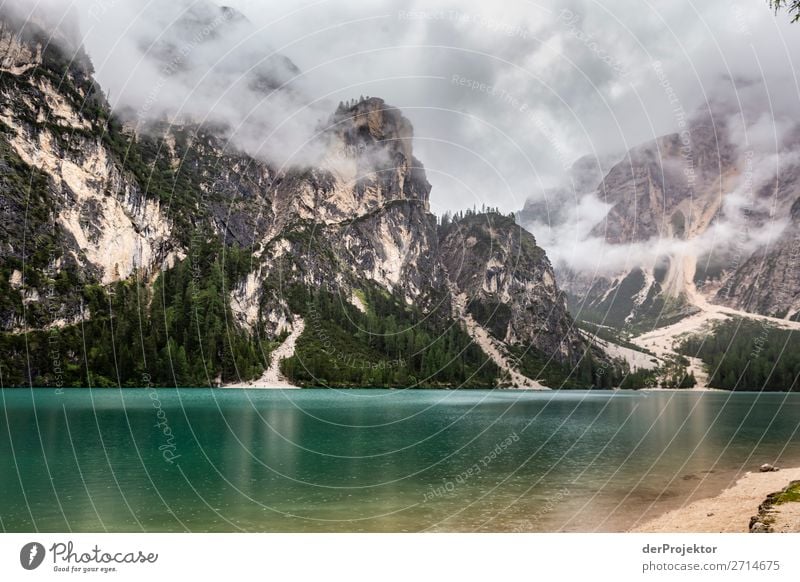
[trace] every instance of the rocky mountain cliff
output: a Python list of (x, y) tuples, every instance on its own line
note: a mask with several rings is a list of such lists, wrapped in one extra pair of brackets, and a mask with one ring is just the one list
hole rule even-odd
[[(318, 162), (275, 166), (231, 146), (227, 127), (152, 121), (134, 128), (113, 114), (93, 77), (90, 61), (79, 47), (70, 53), (33, 22), (23, 25), (5, 14), (0, 22), (0, 168), (0, 200), (3, 210), (0, 268), (3, 385), (216, 385), (257, 380), (264, 371), (300, 385), (337, 386), (480, 386), (519, 384), (522, 366), (528, 379), (554, 385), (592, 385), (600, 352), (591, 352), (573, 327), (547, 258), (530, 235), (500, 215), (473, 215), (441, 226), (429, 209), (430, 188), (423, 166), (412, 154), (413, 128), (400, 111), (373, 97), (342, 104), (319, 127)], [(465, 320), (462, 298), (477, 323)], [(282, 59), (282, 71), (294, 67)]]
[(800, 198), (800, 163), (782, 163), (778, 175), (759, 188), (757, 196), (768, 205), (775, 204), (770, 211), (765, 211), (761, 217), (755, 218), (761, 228), (775, 223), (775, 235), (751, 253), (737, 259), (733, 256), (734, 268), (720, 270), (714, 261), (721, 253), (707, 253), (698, 269), (695, 279), (701, 289), (713, 294), (713, 300), (723, 305), (779, 318), (800, 321)]
[(491, 331), (492, 335), (506, 344), (531, 346), (563, 363), (578, 364), (585, 348), (582, 339), (568, 315), (565, 296), (558, 288), (553, 269), (544, 251), (537, 245), (533, 235), (516, 225), (512, 218), (492, 213), (466, 216), (440, 227), (440, 246), (442, 259), (455, 292), (466, 297), (468, 311), (479, 323)]
[[(741, 390), (792, 389), (793, 360), (764, 347), (782, 339), (786, 342), (800, 329), (800, 271), (797, 267), (800, 245), (800, 189), (798, 161), (800, 128), (795, 120), (777, 119), (759, 113), (757, 104), (737, 110), (712, 101), (708, 111), (686, 120), (685, 130), (637, 146), (609, 167), (605, 161), (580, 160), (564, 179), (565, 185), (529, 202), (519, 215), (521, 223), (549, 237), (545, 247), (556, 251), (556, 274), (568, 297), (569, 308), (589, 340), (615, 356), (625, 359), (633, 371), (622, 381), (622, 387), (709, 387)], [(771, 133), (769, 142), (752, 139), (760, 131)], [(549, 246), (560, 237), (569, 248)]]
[(800, 188), (797, 160), (797, 129), (787, 133), (774, 156), (736, 143), (726, 115), (695, 115), (682, 133), (665, 136), (634, 148), (590, 186), (574, 191), (572, 198), (558, 197), (545, 208), (540, 201), (530, 203), (520, 215), (521, 224), (566, 223), (569, 207), (588, 195), (608, 206), (607, 215), (598, 215), (588, 239), (624, 257), (626, 265), (610, 273), (598, 256), (596, 268), (577, 269), (567, 264), (557, 265), (559, 277), (570, 296), (572, 312), (582, 311), (581, 317), (632, 330), (667, 325), (698, 311), (706, 304), (715, 304), (746, 312), (787, 319), (800, 319), (800, 277), (796, 262), (800, 229), (796, 220)]

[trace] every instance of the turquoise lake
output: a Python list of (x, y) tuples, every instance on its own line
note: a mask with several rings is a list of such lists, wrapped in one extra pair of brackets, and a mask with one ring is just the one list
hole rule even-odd
[(0, 528), (4, 531), (263, 531), (267, 532), (454, 531), (623, 531), (649, 517), (724, 488), (744, 472), (766, 462), (787, 466), (800, 464), (800, 394), (696, 392), (325, 390), (69, 389), (60, 394), (50, 389), (0, 389)]

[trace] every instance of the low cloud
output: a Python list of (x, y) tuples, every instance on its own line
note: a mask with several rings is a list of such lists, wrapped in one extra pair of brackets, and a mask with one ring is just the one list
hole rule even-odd
[[(675, 2), (661, 0), (633, 7), (629, 3), (580, 0), (546, 4), (509, 0), (500, 7), (476, 0), (297, 0), (225, 0), (251, 23), (229, 23), (195, 43), (172, 26), (190, 11), (202, 9), (204, 2), (188, 0), (48, 0), (47, 5), (74, 6), (81, 22), (82, 38), (96, 67), (98, 79), (119, 111), (147, 117), (193, 118), (225, 123), (238, 146), (279, 164), (306, 159), (305, 145), (341, 101), (364, 95), (378, 96), (402, 110), (415, 126), (415, 154), (425, 164), (432, 185), (432, 209), (441, 212), (484, 204), (517, 211), (530, 196), (563, 183), (564, 167), (585, 154), (601, 157), (622, 154), (634, 146), (678, 129), (681, 113), (706, 108), (712, 99), (724, 101), (750, 123), (764, 114), (763, 129), (748, 136), (760, 149), (771, 142), (770, 121), (798, 114), (798, 88), (793, 76), (793, 55), (800, 54), (800, 35), (785, 14), (774, 15), (765, 2)], [(152, 58), (169, 41), (189, 50), (179, 58), (181, 66), (164, 74), (163, 62)], [(491, 94), (452, 82), (455, 75), (497, 88)], [(760, 109), (744, 112), (739, 96), (760, 94)], [(254, 73), (264, 70), (280, 89), (254, 83)], [(11, 0), (25, 7), (37, 1)]]
[[(745, 257), (775, 242), (790, 225), (790, 220), (775, 195), (776, 177), (800, 168), (800, 150), (784, 150), (776, 154), (765, 154), (749, 149), (741, 152), (736, 162), (740, 170), (730, 188), (723, 193), (717, 190), (693, 193), (693, 197), (711, 198), (724, 194), (720, 210), (706, 230), (701, 235), (686, 239), (667, 237), (654, 237), (649, 240), (613, 245), (600, 235), (612, 206), (601, 198), (602, 188), (586, 193), (564, 187), (543, 195), (523, 216), (523, 226), (536, 233), (537, 239), (557, 268), (595, 276), (615, 277), (635, 267), (641, 267), (652, 270), (664, 257), (694, 257), (699, 259), (713, 254), (712, 264), (725, 265), (734, 256)], [(678, 163), (670, 159), (662, 162), (665, 166)], [(571, 193), (576, 201), (564, 203)]]

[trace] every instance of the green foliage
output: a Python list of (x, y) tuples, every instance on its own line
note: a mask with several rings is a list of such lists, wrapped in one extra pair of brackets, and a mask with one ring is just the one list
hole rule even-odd
[[(173, 130), (168, 144), (156, 128), (132, 134), (113, 115), (91, 76), (91, 65), (82, 53), (74, 61), (44, 39), (43, 65), (21, 79), (0, 72), (2, 92), (27, 91), (20, 103), (43, 103), (38, 81), (47, 81), (90, 122), (85, 130), (65, 127), (39, 115), (36, 107), (21, 106), (14, 116), (34, 134), (45, 129), (64, 150), (76, 154), (86, 145), (102, 144), (125, 177), (133, 197), (158, 200), (171, 221), (177, 244), (187, 250), (188, 258), (160, 274), (152, 284), (143, 272), (111, 286), (99, 286), (98, 273), (90, 267), (76, 273), (72, 251), (54, 221), (56, 193), (48, 176), (25, 165), (0, 138), (0, 192), (12, 215), (27, 218), (21, 230), (2, 232), (18, 253), (3, 253), (0, 269), (1, 311), (6, 329), (16, 327), (10, 320), (22, 311), (22, 294), (10, 283), (13, 270), (22, 270), (26, 290), (45, 289), (53, 294), (52, 300), (28, 302), (25, 324), (42, 329), (58, 317), (80, 315), (80, 324), (28, 333), (0, 333), (0, 360), (4, 385), (77, 386), (207, 385), (258, 377), (275, 342), (262, 340), (263, 325), (257, 325), (255, 340), (235, 324), (228, 301), (232, 287), (252, 268), (252, 250), (220, 242), (210, 225), (219, 224), (240, 193), (232, 160), (213, 136), (221, 132)], [(443, 386), (492, 387), (499, 372), (459, 325), (445, 318), (432, 319), (377, 286), (367, 286), (359, 297), (368, 308), (365, 314), (329, 292), (297, 285), (285, 289), (277, 287), (293, 312), (305, 316), (308, 328), (299, 340), (295, 357), (283, 363), (286, 374), (302, 385), (359, 386)], [(332, 186), (330, 174), (306, 170), (240, 188), (255, 199), (265, 187), (292, 190), (293, 183), (305, 180), (324, 192)], [(300, 224), (293, 230), (287, 226), (286, 240), (309, 243), (315, 230)], [(335, 253), (326, 245), (320, 245), (315, 261), (335, 264)], [(503, 217), (494, 209), (484, 209), (494, 221), (514, 223), (513, 216)], [(277, 297), (267, 282), (262, 308)], [(531, 236), (520, 243), (543, 254)], [(389, 202), (386, 206), (418, 204), (408, 199)], [(477, 215), (473, 209), (453, 220), (465, 220)], [(29, 235), (36, 234), (35, 246), (22, 244)], [(58, 257), (64, 259), (60, 270), (51, 266)], [(69, 309), (49, 311), (51, 304)], [(243, 214), (254, 214), (252, 205)], [(1, 133), (10, 131), (0, 123)]]
[(545, 385), (555, 388), (574, 389), (611, 389), (617, 387), (620, 383), (622, 378), (621, 373), (617, 366), (601, 361), (590, 349), (585, 353), (577, 364), (573, 366), (560, 363), (533, 348), (520, 346), (511, 346), (510, 350), (516, 361), (519, 371), (527, 377), (541, 381)]
[(188, 245), (194, 233), (194, 226), (203, 218), (207, 218), (207, 208), (203, 203), (204, 194), (199, 188), (203, 181), (202, 171), (205, 165), (198, 162), (196, 149), (190, 147), (184, 152), (185, 156), (177, 167), (173, 167), (173, 160), (164, 139), (148, 133), (143, 133), (135, 138), (124, 131), (118, 119), (112, 117), (103, 136), (105, 144), (113, 153), (125, 170), (130, 173), (142, 189), (145, 196), (158, 198), (167, 210), (173, 225), (176, 238), (184, 245)]
[(660, 368), (661, 380), (660, 385), (663, 388), (678, 389), (685, 389), (694, 387), (697, 383), (693, 372), (687, 370), (690, 363), (683, 355), (676, 358), (667, 359), (665, 364)]
[(777, 505), (790, 502), (800, 502), (800, 481), (794, 481), (782, 491), (773, 497), (773, 503)]
[(788, 13), (792, 16), (792, 22), (796, 22), (800, 21), (800, 0), (769, 0), (770, 7), (774, 9), (776, 13), (782, 9), (786, 9)]
[(477, 217), (481, 218), (485, 221), (489, 214), (489, 218), (494, 220), (499, 219), (506, 218), (515, 223), (515, 215), (513, 212), (508, 214), (503, 214), (498, 207), (494, 207), (483, 205), (480, 210), (475, 207), (453, 213), (446, 211), (439, 219), (439, 225), (444, 227)]
[(624, 375), (619, 387), (622, 389), (630, 389), (635, 390), (645, 388), (658, 387), (658, 375), (656, 371), (652, 370), (645, 370), (637, 369)]
[[(45, 322), (52, 298), (58, 296), (62, 305), (74, 296), (73, 289), (79, 278), (70, 257), (65, 255), (60, 240), (60, 229), (55, 223), (53, 210), (51, 206), (52, 187), (47, 175), (23, 162), (3, 136), (2, 126), (0, 126), (0, 214), (10, 219), (0, 220), (0, 315), (8, 326), (9, 318), (13, 316), (19, 324), (23, 323), (36, 327)], [(11, 280), (15, 271), (22, 275), (22, 282), (29, 291), (38, 293), (40, 300), (23, 305), (21, 289), (18, 285), (11, 286)], [(51, 265), (61, 259), (61, 270), (57, 275), (51, 271)]]
[[(49, 178), (42, 172), (29, 166), (19, 158), (0, 132), (0, 198), (3, 215), (17, 219), (0, 221), (0, 233), (2, 233), (3, 247), (10, 247), (0, 255), (1, 265), (10, 259), (20, 269), (23, 259), (31, 270), (41, 270), (53, 259), (56, 248), (56, 235), (52, 227), (53, 219), (49, 198), (50, 192)], [(23, 249), (28, 253), (23, 256)]]
[(292, 310), (304, 314), (306, 329), (297, 342), (295, 355), (283, 363), (282, 371), (297, 384), (306, 386), (357, 387), (493, 387), (499, 370), (472, 341), (461, 327), (449, 321), (434, 321), (426, 318), (415, 309), (375, 285), (368, 285), (360, 292), (360, 298), (369, 308), (363, 313), (339, 296), (323, 290), (311, 290), (297, 286), (284, 290), (284, 295)]
[(800, 337), (796, 331), (780, 329), (751, 320), (735, 318), (716, 323), (711, 333), (691, 336), (683, 342), (680, 348), (681, 353), (701, 358), (710, 373), (709, 386), (730, 390), (788, 391), (799, 391), (798, 378), (800, 374)]
[(196, 260), (187, 259), (159, 276), (152, 288), (140, 279), (123, 282), (107, 287), (87, 284), (82, 290), (83, 311), (90, 315), (80, 325), (26, 334), (0, 334), (4, 384), (8, 385), (63, 386), (137, 386), (152, 385), (197, 386), (252, 379), (260, 375), (270, 346), (253, 340), (235, 325), (226, 298), (232, 281), (239, 280), (248, 251), (236, 248), (227, 248), (223, 262), (221, 249), (214, 243), (201, 243)]

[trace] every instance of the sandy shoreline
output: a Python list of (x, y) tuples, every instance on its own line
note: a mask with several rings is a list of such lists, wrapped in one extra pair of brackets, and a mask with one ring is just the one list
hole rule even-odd
[(270, 356), (270, 365), (260, 379), (254, 381), (225, 384), (221, 388), (230, 389), (282, 390), (287, 389), (299, 389), (300, 387), (290, 383), (280, 370), (280, 365), (283, 360), (290, 358), (294, 355), (297, 341), (305, 328), (305, 321), (300, 317), (295, 315), (292, 325), (292, 331), (282, 344), (276, 348)]
[[(661, 533), (745, 533), (749, 531), (750, 518), (758, 514), (759, 506), (769, 494), (782, 490), (793, 480), (800, 480), (800, 466), (773, 472), (748, 472), (732, 486), (714, 497), (698, 500), (678, 509), (670, 511), (646, 523), (635, 527), (630, 531)], [(787, 515), (797, 512), (797, 503), (791, 503), (786, 506)]]

